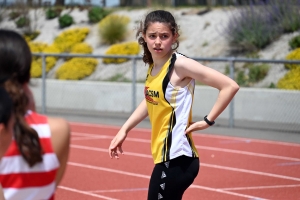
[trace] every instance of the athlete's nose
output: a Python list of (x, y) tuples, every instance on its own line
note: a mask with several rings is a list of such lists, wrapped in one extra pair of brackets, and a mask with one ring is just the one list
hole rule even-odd
[(158, 36), (155, 40), (155, 45), (160, 45), (161, 43), (161, 41), (159, 37)]

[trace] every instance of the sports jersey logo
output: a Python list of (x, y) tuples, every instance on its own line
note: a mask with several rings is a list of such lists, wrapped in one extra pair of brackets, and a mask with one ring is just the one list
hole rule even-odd
[(148, 90), (149, 87), (145, 87), (144, 91), (145, 99), (150, 103), (155, 104), (153, 105), (158, 105), (158, 101), (157, 103), (152, 97), (159, 98), (159, 91), (152, 90)]

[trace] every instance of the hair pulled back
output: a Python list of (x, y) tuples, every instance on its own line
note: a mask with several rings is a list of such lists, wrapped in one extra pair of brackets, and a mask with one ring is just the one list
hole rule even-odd
[(0, 123), (2, 123), (6, 126), (7, 126), (12, 114), (13, 104), (12, 100), (6, 90), (2, 87), (0, 87)]
[[(144, 21), (141, 21), (137, 31), (136, 36), (138, 39), (138, 43), (142, 46), (144, 51), (143, 56), (143, 60), (144, 62), (149, 64), (153, 64), (153, 60), (151, 54), (143, 37), (143, 35), (145, 35), (148, 28), (151, 23), (159, 22), (160, 23), (164, 23), (168, 25), (173, 35), (173, 36), (177, 34), (179, 37), (179, 28), (177, 24), (176, 23), (175, 19), (171, 13), (167, 11), (163, 10), (156, 10), (147, 14), (147, 15)], [(176, 42), (176, 46), (172, 49), (175, 50), (179, 47), (179, 42), (177, 38)]]
[(27, 111), (27, 106), (29, 101), (27, 96), (23, 89), (22, 85), (29, 82), (30, 78), (31, 57), (31, 53), (27, 43), (22, 36), (17, 33), (13, 31), (7, 30), (0, 30), (0, 84), (8, 93), (13, 102), (13, 112), (15, 117), (14, 136), (16, 142), (19, 150), (22, 156), (30, 166), (42, 161), (42, 156), (43, 152), (37, 132), (27, 124), (24, 118)]

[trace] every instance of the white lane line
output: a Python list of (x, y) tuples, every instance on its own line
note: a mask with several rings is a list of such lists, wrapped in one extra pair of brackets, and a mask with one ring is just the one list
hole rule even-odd
[[(70, 146), (73, 148), (88, 150), (103, 152), (106, 152), (108, 155), (108, 149), (93, 147), (84, 146), (80, 145), (75, 145), (71, 144)], [(127, 155), (141, 157), (148, 158), (152, 158), (152, 156), (150, 155), (137, 153), (129, 152), (126, 151), (124, 154), (125, 156)]]
[(300, 178), (293, 177), (281, 175), (269, 173), (257, 171), (252, 170), (248, 170), (239, 168), (229, 167), (217, 165), (210, 164), (204, 163), (202, 161), (201, 165), (206, 167), (213, 168), (221, 169), (226, 170), (238, 172), (240, 172), (252, 174), (258, 175), (271, 177), (276, 178), (284, 179), (288, 180), (299, 181), (300, 183)]
[[(232, 136), (216, 135), (212, 135), (208, 133), (207, 134), (203, 133), (196, 132), (192, 135), (198, 137), (217, 138), (235, 140), (246, 140), (248, 139), (252, 141), (253, 142), (263, 143), (280, 145), (291, 146), (300, 147), (300, 144), (294, 143), (283, 142), (275, 141), (263, 140), (248, 138), (241, 138)], [(104, 125), (98, 124), (94, 124), (75, 122), (68, 122), (71, 124), (80, 126), (91, 127), (101, 128), (114, 129), (119, 130), (121, 127), (122, 126)], [(151, 129), (141, 128), (134, 128), (133, 131), (137, 131), (142, 132), (151, 133)]]
[(194, 188), (199, 189), (207, 190), (215, 192), (218, 192), (230, 195), (238, 196), (242, 197), (247, 198), (250, 200), (266, 200), (268, 199), (253, 196), (241, 194), (228, 191), (225, 191), (221, 189), (210, 188), (208, 187), (195, 185), (191, 185), (190, 188)]
[(72, 162), (68, 162), (69, 165), (80, 167), (84, 167), (85, 168), (99, 170), (109, 172), (116, 173), (124, 175), (132, 176), (140, 178), (143, 178), (150, 179), (150, 176), (148, 175), (144, 175), (135, 173), (127, 172), (119, 170), (115, 170), (110, 168), (106, 168), (97, 166), (89, 165), (78, 163)]
[(95, 194), (93, 194), (89, 192), (78, 190), (76, 189), (63, 186), (58, 186), (58, 188), (65, 190), (71, 191), (77, 193), (83, 194), (88, 196), (97, 197), (101, 199), (110, 200), (117, 200), (119, 199), (111, 198), (106, 196)]
[[(78, 163), (72, 162), (68, 162), (68, 165), (90, 169), (98, 170), (103, 171), (115, 173), (119, 174), (132, 176), (142, 178), (150, 179), (150, 176), (141, 174), (134, 173), (118, 170), (113, 170), (109, 168), (100, 167), (96, 166), (89, 165)], [(265, 199), (264, 199), (248, 195), (245, 195), (237, 193), (226, 191), (220, 190), (222, 189), (216, 189), (208, 187), (196, 185), (192, 184), (191, 187), (194, 188), (200, 189), (207, 190), (215, 192), (237, 196), (254, 199), (267, 200)]]
[[(300, 161), (300, 159), (298, 158), (294, 158), (290, 157), (273, 155), (260, 153), (255, 153), (246, 151), (236, 150), (221, 148), (205, 146), (196, 145), (196, 148), (199, 149), (210, 150), (214, 151), (218, 151), (222, 152), (239, 154), (253, 156), (267, 158), (282, 159), (280, 160), (296, 161), (296, 162)], [(147, 139), (143, 139), (127, 137), (126, 140), (128, 141), (146, 143), (150, 143), (151, 141)], [(72, 134), (74, 133), (74, 135), (81, 136), (91, 137), (91, 139), (97, 139), (98, 136), (96, 136), (93, 134), (88, 134), (84, 133), (72, 132)], [(113, 136), (103, 135), (102, 134), (101, 139), (113, 139)]]
[(250, 138), (243, 138), (231, 136), (217, 135), (208, 134), (202, 133), (196, 133), (192, 136), (200, 137), (224, 139), (231, 140), (240, 140), (242, 141), (251, 140), (251, 142), (263, 143), (267, 144), (271, 144), (287, 146), (300, 147), (300, 144), (296, 143), (282, 142), (278, 141), (262, 140)]
[(230, 191), (235, 190), (250, 190), (265, 189), (270, 189), (281, 188), (285, 188), (300, 187), (300, 184), (295, 184), (297, 185), (282, 185), (266, 186), (261, 186), (247, 187), (243, 187), (227, 188), (222, 188), (222, 190), (232, 190)]
[[(288, 179), (286, 180), (300, 181), (300, 178), (293, 177), (275, 174), (257, 171), (244, 169), (239, 168), (229, 167), (217, 165), (209, 164), (201, 162), (201, 164), (200, 165), (204, 167), (214, 168), (231, 171), (237, 172), (241, 172), (245, 173), (258, 175), (271, 177), (273, 178)], [(72, 148), (82, 149), (95, 151), (106, 152), (108, 153), (108, 150), (103, 148), (98, 148), (85, 146), (77, 145), (71, 145)], [(152, 156), (150, 155), (137, 153), (131, 152), (125, 152), (124, 155), (134, 156), (146, 158), (152, 158)]]
[(196, 145), (196, 148), (200, 149), (216, 151), (224, 152), (229, 153), (243, 154), (244, 155), (254, 156), (267, 158), (271, 158), (284, 160), (295, 161), (300, 161), (300, 159), (299, 158), (295, 158), (282, 156), (273, 155), (260, 153), (256, 153), (245, 151), (238, 150), (234, 150), (222, 148), (213, 147), (203, 146)]
[(128, 188), (126, 189), (120, 189), (104, 190), (100, 190), (90, 191), (88, 192), (95, 193), (108, 193), (123, 192), (131, 192), (142, 191), (146, 191), (144, 190), (148, 191), (148, 188)]

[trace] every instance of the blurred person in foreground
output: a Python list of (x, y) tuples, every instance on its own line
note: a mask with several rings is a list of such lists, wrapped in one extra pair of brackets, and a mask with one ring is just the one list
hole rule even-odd
[[(181, 200), (186, 189), (191, 185), (198, 174), (199, 168), (199, 156), (193, 141), (192, 132), (199, 130), (203, 130), (213, 125), (216, 118), (220, 115), (230, 102), (240, 87), (233, 80), (219, 72), (203, 65), (175, 51), (179, 44), (178, 38), (179, 36), (177, 24), (173, 16), (170, 12), (162, 10), (157, 10), (149, 13), (140, 25), (137, 34), (139, 44), (143, 47), (144, 51), (143, 60), (148, 66), (148, 70), (146, 78), (144, 92), (145, 98), (140, 104), (121, 128), (112, 141), (109, 147), (109, 156), (112, 158), (119, 158), (118, 151), (123, 154), (122, 144), (126, 138), (129, 131), (149, 115), (152, 129), (151, 138), (151, 148), (153, 160), (155, 165), (150, 180), (148, 194), (148, 200)], [(192, 104), (194, 100), (194, 96), (195, 80), (219, 90), (219, 95), (214, 105), (211, 110), (201, 121), (192, 122)]]
[[(12, 100), (9, 95), (3, 87), (0, 87), (0, 162), (2, 157), (7, 150), (11, 143), (13, 135), (14, 124), (13, 109), (13, 104)], [(0, 185), (0, 200), (4, 200), (4, 197), (1, 184)], [(2, 79), (1, 81), (0, 79), (0, 85), (1, 83)]]
[(15, 120), (15, 124), (13, 141), (4, 155), (0, 164), (0, 179), (5, 199), (39, 200), (54, 199), (55, 191), (61, 180), (65, 171), (69, 153), (70, 133), (69, 125), (65, 119), (48, 117), (35, 112), (35, 106), (33, 96), (28, 85), (30, 80), (30, 72), (32, 56), (28, 45), (22, 36), (11, 30), (0, 29), (0, 80), (2, 80), (0, 86), (5, 88), (13, 101), (13, 113)]

